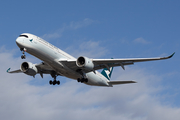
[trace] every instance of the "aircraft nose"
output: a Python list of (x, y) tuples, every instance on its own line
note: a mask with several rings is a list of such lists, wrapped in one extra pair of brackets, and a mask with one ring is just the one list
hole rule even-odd
[(19, 37), (16, 39), (16, 43), (19, 47), (23, 47), (22, 46), (24, 39), (25, 38)]

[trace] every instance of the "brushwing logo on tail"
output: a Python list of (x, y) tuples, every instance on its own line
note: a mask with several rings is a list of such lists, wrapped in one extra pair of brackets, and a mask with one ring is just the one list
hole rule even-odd
[(110, 70), (106, 69), (108, 68), (102, 69), (104, 70), (100, 73), (107, 78), (109, 80), (110, 80), (113, 69), (113, 67), (110, 67)]

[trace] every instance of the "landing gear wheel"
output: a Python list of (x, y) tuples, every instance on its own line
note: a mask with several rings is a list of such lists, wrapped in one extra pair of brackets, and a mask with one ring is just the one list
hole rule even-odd
[(53, 84), (52, 80), (50, 80), (49, 83), (51, 86)]
[(23, 55), (22, 54), (21, 59), (26, 59), (26, 57), (27, 56)]
[(82, 80), (79, 82), (83, 83), (84, 81), (84, 79), (80, 79)]
[(60, 85), (60, 81), (53, 80), (55, 81), (50, 80), (49, 83), (51, 85), (57, 85), (55, 84)]
[(57, 85), (60, 85), (60, 81), (57, 81)]
[(54, 79), (53, 84), (54, 85), (57, 83)]
[(57, 85), (55, 84), (60, 85), (60, 81), (57, 81), (56, 78), (58, 75), (55, 71), (51, 73), (52, 78), (54, 78), (54, 80), (52, 82), (50, 79), (49, 84), (52, 85)]
[(78, 78), (77, 81), (82, 83), (85, 82), (86, 82), (87, 84), (88, 80), (87, 78), (81, 78), (83, 79)]
[(26, 50), (25, 48), (20, 48), (20, 51), (21, 49), (23, 56), (22, 54), (21, 59), (26, 59), (26, 58), (25, 54)]

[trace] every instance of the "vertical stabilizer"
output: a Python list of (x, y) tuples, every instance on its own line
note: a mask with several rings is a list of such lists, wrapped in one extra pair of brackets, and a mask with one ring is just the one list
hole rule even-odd
[(102, 72), (100, 73), (107, 78), (109, 81), (110, 79), (112, 74), (113, 68), (114, 67), (110, 67), (109, 70), (106, 68), (104, 68)]

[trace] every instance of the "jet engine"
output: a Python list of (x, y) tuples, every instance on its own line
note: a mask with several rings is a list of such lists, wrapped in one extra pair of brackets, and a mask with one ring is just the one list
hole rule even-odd
[(20, 70), (21, 68), (21, 71), (28, 75), (33, 76), (35, 76), (38, 72), (38, 70), (36, 66), (35, 65), (35, 64), (28, 62), (23, 62), (21, 65)]
[(88, 71), (93, 71), (94, 67), (93, 61), (90, 59), (86, 57), (85, 57), (82, 56), (78, 58), (76, 62), (76, 65), (79, 67)]

